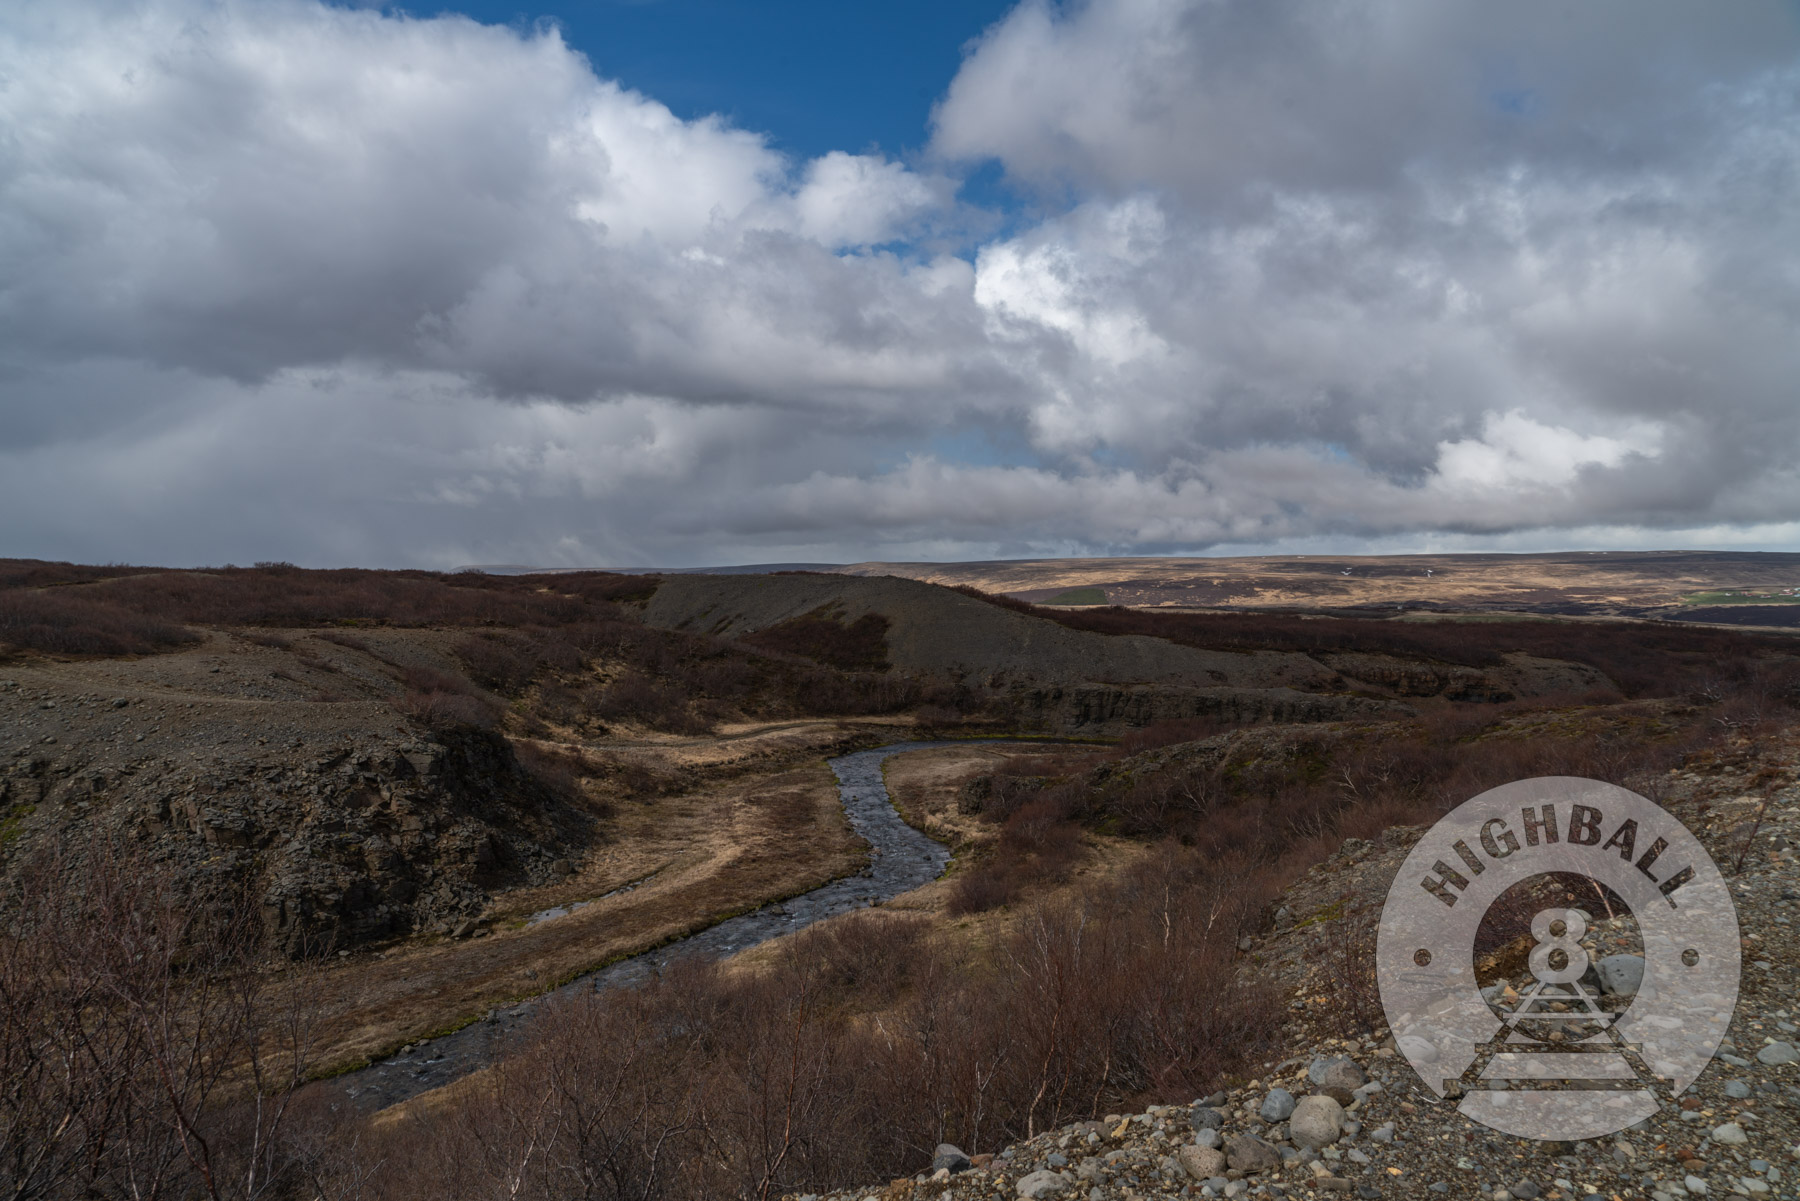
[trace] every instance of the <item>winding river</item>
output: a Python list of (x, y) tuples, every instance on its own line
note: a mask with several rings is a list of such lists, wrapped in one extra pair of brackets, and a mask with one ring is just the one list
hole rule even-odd
[[(882, 902), (939, 877), (950, 859), (948, 849), (904, 822), (892, 804), (883, 779), (882, 764), (889, 756), (904, 752), (965, 744), (996, 745), (992, 740), (900, 742), (829, 759), (845, 811), (854, 831), (871, 845), (871, 863), (861, 873), (835, 880), (809, 892), (721, 922), (684, 939), (622, 961), (577, 980), (550, 995), (603, 990), (640, 982), (670, 962), (695, 955), (726, 956), (800, 929), (823, 918)], [(449, 1083), (492, 1062), (507, 1037), (522, 1028), (541, 996), (500, 1009), (456, 1032), (416, 1044), (390, 1058), (337, 1078), (337, 1082), (361, 1109), (378, 1110)]]

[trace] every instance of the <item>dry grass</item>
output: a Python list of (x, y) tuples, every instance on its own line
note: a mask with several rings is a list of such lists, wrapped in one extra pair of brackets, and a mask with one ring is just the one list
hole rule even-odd
[(1695, 592), (1722, 587), (1742, 587), (1757, 591), (1800, 584), (1800, 555), (1726, 552), (1574, 552), (1554, 554), (1351, 556), (1266, 556), (1231, 558), (1128, 558), (1020, 560), (980, 563), (864, 563), (848, 570), (856, 574), (892, 575), (997, 593), (1015, 593), (1037, 602), (1075, 588), (1102, 588), (1113, 605), (1210, 607), (1435, 604), (1477, 608), (1489, 605), (1668, 606)]

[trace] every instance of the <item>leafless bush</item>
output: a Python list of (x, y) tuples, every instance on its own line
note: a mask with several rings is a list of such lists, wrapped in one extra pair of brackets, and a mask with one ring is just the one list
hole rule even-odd
[(460, 640), (452, 650), (468, 667), (471, 678), (483, 686), (503, 694), (512, 695), (523, 689), (530, 681), (537, 668), (538, 659), (531, 647), (522, 640), (495, 634), (486, 634)]
[(94, 1196), (248, 1198), (278, 1195), (288, 1164), (280, 1143), (290, 1100), (307, 1069), (308, 1016), (305, 982), (294, 977), (284, 992), (274, 994), (256, 968), (255, 921), (241, 903), (214, 911), (180, 894), (153, 864), (102, 840), (76, 854), (52, 848), (17, 875), (0, 943), (0, 1189), (15, 1198), (69, 1198)]
[(102, 605), (71, 594), (69, 589), (42, 591), (0, 590), (0, 650), (6, 647), (70, 655), (114, 655), (155, 653), (198, 641), (197, 635), (175, 623)]
[(1232, 947), (1246, 912), (1264, 901), (1262, 880), (1219, 879), (1193, 857), (1172, 848), (1124, 879), (1058, 906), (1034, 908), (982, 958), (952, 961), (919, 920), (888, 914), (849, 915), (788, 941), (761, 971), (725, 973), (707, 964), (684, 964), (637, 990), (558, 1003), (535, 1025), (529, 1042), (479, 1091), (417, 1123), (366, 1131), (359, 1155), (335, 1159), (318, 1194), (400, 1201), (448, 1196), (671, 1198), (766, 1197), (912, 1173), (942, 1140), (980, 1151), (1126, 1101), (1191, 1098), (1270, 1049), (1275, 1003), (1231, 972)]
[(544, 745), (531, 741), (519, 741), (514, 744), (514, 753), (520, 765), (528, 774), (560, 799), (605, 816), (609, 807), (590, 798), (582, 782), (600, 773), (605, 766), (593, 761), (576, 749)]
[(884, 614), (868, 613), (848, 623), (828, 606), (803, 615), (749, 634), (742, 641), (761, 650), (803, 657), (848, 672), (879, 673), (889, 670), (886, 636), (891, 622)]
[(1233, 728), (1235, 724), (1216, 717), (1200, 717), (1158, 722), (1127, 734), (1120, 740), (1119, 749), (1124, 755), (1132, 755), (1167, 746), (1202, 740)]

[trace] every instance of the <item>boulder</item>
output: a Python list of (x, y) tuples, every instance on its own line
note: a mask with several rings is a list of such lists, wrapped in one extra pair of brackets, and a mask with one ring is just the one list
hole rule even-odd
[(1197, 1105), (1190, 1112), (1190, 1124), (1194, 1130), (1208, 1129), (1217, 1130), (1223, 1127), (1223, 1119), (1216, 1109), (1202, 1105)]
[(1018, 1181), (1016, 1187), (1017, 1195), (1022, 1198), (1037, 1199), (1061, 1195), (1068, 1187), (1068, 1182), (1058, 1175), (1048, 1171), (1040, 1170), (1031, 1173)]
[(1219, 1149), (1197, 1146), (1182, 1146), (1177, 1152), (1176, 1158), (1185, 1172), (1195, 1181), (1203, 1181), (1210, 1178), (1224, 1175), (1227, 1169), (1227, 1158)]
[(1308, 1069), (1308, 1079), (1311, 1084), (1322, 1091), (1328, 1088), (1340, 1088), (1350, 1092), (1367, 1083), (1367, 1075), (1355, 1061), (1345, 1056), (1332, 1056), (1314, 1059)]
[(1776, 1041), (1760, 1049), (1756, 1054), (1756, 1059), (1766, 1065), (1775, 1066), (1792, 1063), (1800, 1059), (1800, 1054), (1792, 1044), (1782, 1041)]
[(1644, 972), (1644, 961), (1641, 956), (1618, 954), (1602, 958), (1597, 965), (1597, 972), (1601, 989), (1607, 994), (1632, 997), (1639, 990)]
[(1197, 1132), (1195, 1136), (1195, 1145), (1205, 1148), (1218, 1148), (1222, 1146), (1223, 1140), (1219, 1130), (1209, 1128)]
[(968, 1156), (955, 1146), (947, 1143), (941, 1143), (936, 1147), (931, 1164), (932, 1173), (946, 1168), (952, 1173), (960, 1173), (970, 1169), (972, 1164)]
[(1265, 1097), (1259, 1109), (1259, 1115), (1263, 1121), (1273, 1124), (1286, 1120), (1295, 1108), (1295, 1098), (1285, 1089), (1277, 1087), (1270, 1090)]
[(1336, 1141), (1340, 1137), (1344, 1115), (1343, 1106), (1330, 1096), (1313, 1095), (1300, 1099), (1289, 1121), (1290, 1136), (1296, 1145), (1315, 1149), (1326, 1146)]
[(1260, 1139), (1248, 1134), (1238, 1134), (1227, 1138), (1225, 1149), (1226, 1159), (1230, 1168), (1249, 1173), (1272, 1170), (1280, 1166), (1280, 1157), (1274, 1147)]

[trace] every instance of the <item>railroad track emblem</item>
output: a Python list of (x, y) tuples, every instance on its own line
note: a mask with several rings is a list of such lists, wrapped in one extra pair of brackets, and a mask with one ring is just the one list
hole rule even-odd
[[(1653, 1114), (1699, 1076), (1724, 1037), (1736, 1002), (1740, 967), (1738, 922), (1727, 884), (1700, 842), (1673, 815), (1625, 788), (1578, 777), (1545, 777), (1509, 783), (1468, 800), (1439, 821), (1414, 848), (1391, 887), (1380, 921), (1376, 960), (1383, 1007), (1401, 1054), (1437, 1096), (1458, 1098), (1460, 1113), (1517, 1137), (1551, 1140), (1592, 1139), (1624, 1129)], [(1546, 904), (1531, 915), (1530, 982), (1521, 991), (1483, 997), (1475, 972), (1476, 934), (1489, 911), (1508, 890), (1528, 889), (1546, 874), (1561, 882), (1584, 876), (1605, 904), (1624, 905), (1641, 937), (1643, 969), (1633, 996), (1600, 993), (1585, 938), (1589, 915), (1567, 904)]]

